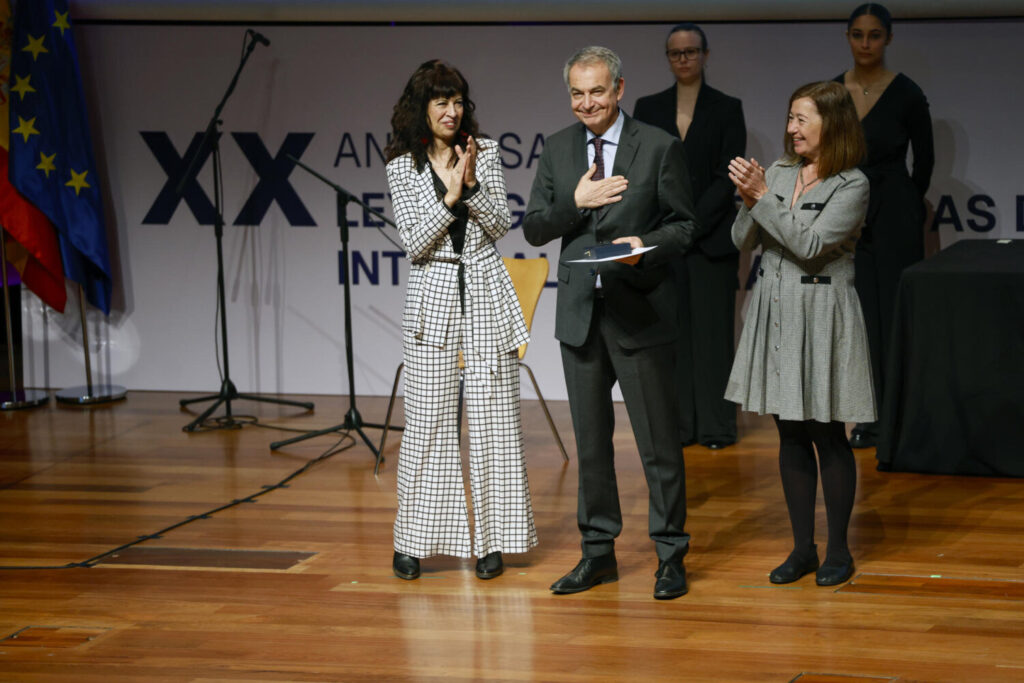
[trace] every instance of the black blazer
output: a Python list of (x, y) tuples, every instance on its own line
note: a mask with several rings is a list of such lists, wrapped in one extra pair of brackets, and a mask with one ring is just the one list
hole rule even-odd
[(625, 118), (612, 174), (625, 176), (630, 182), (620, 201), (593, 211), (579, 211), (574, 202), (574, 191), (587, 169), (586, 129), (580, 122), (547, 137), (523, 221), (524, 236), (530, 244), (538, 246), (560, 238), (555, 337), (574, 348), (585, 344), (592, 316), (597, 269), (591, 264), (569, 263), (581, 257), (588, 246), (626, 236), (639, 236), (646, 246), (658, 246), (634, 266), (611, 262), (599, 265), (606, 310), (616, 330), (616, 337), (622, 348), (635, 349), (668, 343), (675, 338), (675, 295), (670, 276), (670, 263), (688, 249), (700, 232), (693, 212), (682, 143), (657, 128), (638, 122), (621, 113)]
[[(694, 246), (712, 259), (737, 254), (731, 239), (731, 227), (736, 215), (735, 187), (728, 177), (728, 164), (733, 158), (745, 155), (746, 131), (741, 100), (726, 95), (704, 83), (699, 91), (691, 124), (683, 141), (697, 220), (707, 233)], [(660, 128), (678, 138), (679, 131), (676, 125), (677, 87), (673, 84), (669, 89), (638, 99), (634, 112), (634, 118)]]

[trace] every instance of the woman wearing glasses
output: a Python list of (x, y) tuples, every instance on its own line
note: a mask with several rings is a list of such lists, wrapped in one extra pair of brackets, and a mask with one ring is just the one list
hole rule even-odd
[[(868, 153), (861, 169), (870, 181), (870, 196), (865, 228), (856, 250), (856, 286), (867, 325), (874, 384), (879, 404), (885, 392), (882, 373), (888, 358), (887, 353), (898, 281), (903, 269), (924, 257), (925, 194), (929, 186), (934, 162), (932, 127), (927, 99), (920, 88), (907, 76), (890, 71), (885, 64), (885, 52), (893, 37), (891, 15), (883, 5), (871, 3), (858, 6), (850, 16), (846, 35), (854, 62), (853, 67), (836, 78), (850, 92), (864, 131)], [(852, 431), (851, 444), (856, 448), (874, 447), (877, 440), (876, 423), (860, 423)], [(909, 146), (912, 150), (912, 170), (908, 173), (906, 157)]]
[(677, 363), (681, 440), (683, 446), (696, 442), (715, 450), (736, 442), (736, 406), (723, 398), (733, 358), (735, 297), (737, 288), (738, 253), (731, 240), (730, 229), (735, 216), (734, 187), (728, 176), (728, 161), (745, 153), (746, 131), (741, 102), (707, 85), (704, 70), (710, 53), (704, 31), (694, 23), (681, 23), (671, 29), (666, 42), (666, 55), (676, 83), (664, 91), (638, 99), (634, 113), (635, 119), (658, 127), (683, 140), (697, 219), (708, 232), (677, 263), (674, 274), (679, 293), (679, 327)]

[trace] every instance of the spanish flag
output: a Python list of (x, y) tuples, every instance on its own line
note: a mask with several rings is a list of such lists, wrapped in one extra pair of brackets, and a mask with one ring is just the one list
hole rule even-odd
[(12, 40), (14, 34), (9, 0), (0, 0), (0, 226), (4, 228), (8, 261), (18, 271), (24, 284), (47, 304), (62, 313), (66, 302), (66, 290), (60, 251), (55, 228), (46, 216), (15, 189), (8, 177), (8, 156), (10, 144), (9, 107), (11, 97), (23, 97), (33, 87), (20, 79), (11, 87)]

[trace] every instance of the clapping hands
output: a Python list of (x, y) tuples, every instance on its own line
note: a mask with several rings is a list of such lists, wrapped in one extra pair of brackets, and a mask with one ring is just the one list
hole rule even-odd
[(768, 190), (765, 178), (765, 169), (754, 159), (747, 160), (737, 156), (729, 164), (728, 170), (730, 179), (734, 184), (741, 199), (749, 210)]
[(441, 177), (447, 189), (444, 202), (451, 209), (461, 197), (464, 189), (471, 189), (476, 186), (475, 164), (477, 151), (477, 146), (473, 137), (468, 137), (465, 149), (458, 145), (453, 148), (458, 159), (455, 165), (447, 169), (447, 173)]

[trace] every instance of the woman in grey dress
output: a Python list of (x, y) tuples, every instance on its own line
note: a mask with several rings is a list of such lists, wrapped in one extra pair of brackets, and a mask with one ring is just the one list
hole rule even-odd
[[(873, 421), (876, 414), (864, 320), (854, 285), (853, 251), (868, 207), (868, 180), (856, 167), (866, 154), (863, 134), (851, 97), (843, 86), (832, 81), (801, 86), (790, 98), (784, 157), (765, 170), (755, 160), (736, 157), (730, 164), (730, 176), (743, 203), (732, 229), (732, 238), (740, 250), (763, 247), (759, 273), (725, 396), (747, 410), (774, 416), (780, 437), (780, 471), (794, 537), (794, 549), (785, 562), (770, 573), (772, 583), (789, 583), (814, 570), (818, 585), (838, 585), (852, 576), (854, 566), (846, 536), (856, 488), (856, 462), (843, 423)], [(828, 543), (824, 563), (820, 565), (814, 538), (814, 510), (818, 474), (816, 446), (828, 521)]]

